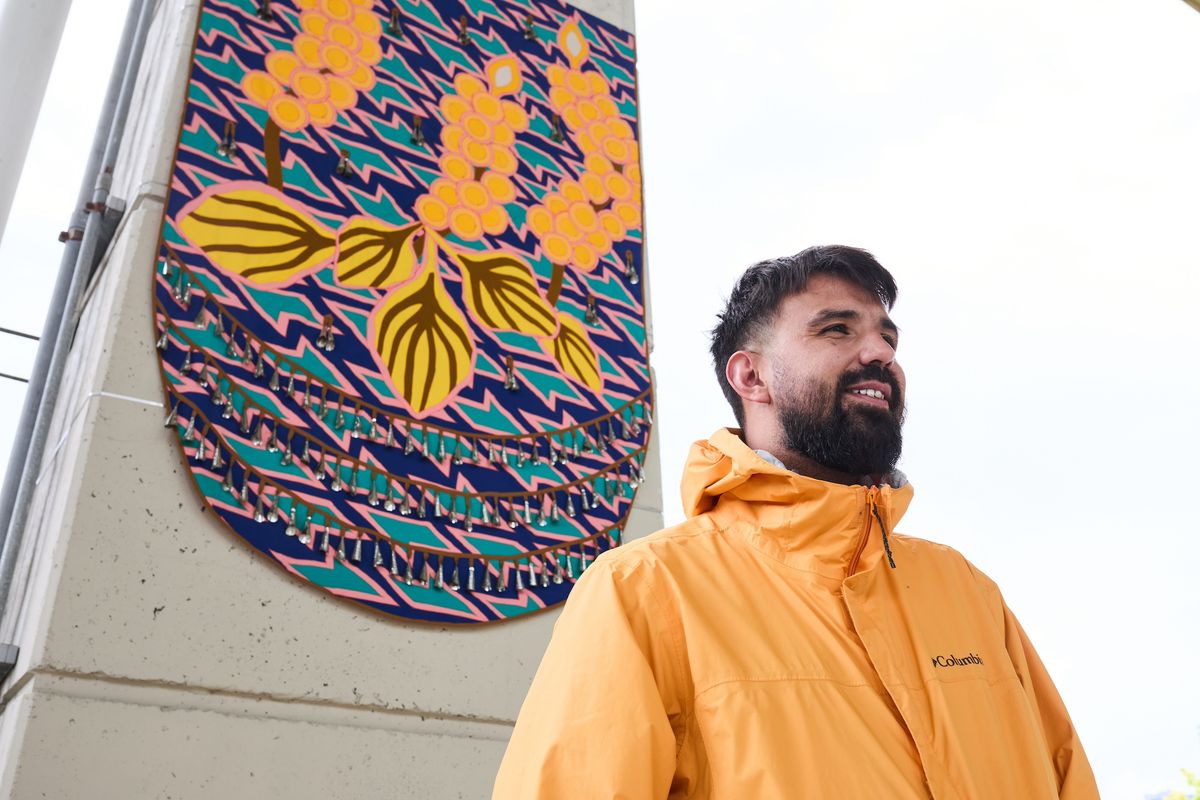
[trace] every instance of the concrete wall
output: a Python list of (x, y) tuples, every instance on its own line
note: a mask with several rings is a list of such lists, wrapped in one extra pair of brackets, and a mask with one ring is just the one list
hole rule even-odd
[[(0, 720), (0, 798), (74, 798), (417, 797), (426, 799), (487, 797), (513, 721), (549, 636), (555, 612), (478, 628), (449, 628), (389, 620), (300, 584), (254, 554), (206, 512), (183, 472), (172, 435), (165, 430), (150, 323), (150, 280), (198, 2), (161, 0), (112, 196), (126, 199), (126, 218), (93, 286), (76, 341), (17, 575), (10, 612), (0, 623), (0, 640), (19, 643), (21, 660), (5, 685)], [(645, 535), (662, 525), (657, 444), (652, 442), (647, 483), (640, 489), (627, 538)], [(632, 28), (632, 0), (597, 0), (579, 5), (625, 28)]]

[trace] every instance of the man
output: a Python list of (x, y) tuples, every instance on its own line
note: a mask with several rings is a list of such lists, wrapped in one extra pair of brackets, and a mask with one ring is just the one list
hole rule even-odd
[[(897, 294), (893, 277), (866, 251), (833, 245), (754, 265), (739, 279), (711, 339), (715, 368), (742, 431), (723, 430), (693, 447), (682, 482), (688, 521), (612, 551), (596, 561), (571, 594), (520, 715), (496, 784), (496, 800), (591, 798), (719, 798), (726, 800), (781, 798), (1097, 798), (1094, 777), (1065, 709), (1044, 667), (992, 581), (950, 548), (894, 532), (913, 490), (893, 468), (900, 454), (905, 382), (896, 358), (898, 332), (888, 315)], [(980, 509), (1000, 499), (981, 486)]]

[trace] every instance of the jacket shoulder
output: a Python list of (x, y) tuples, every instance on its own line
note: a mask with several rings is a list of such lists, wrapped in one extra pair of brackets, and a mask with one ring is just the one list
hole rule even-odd
[(596, 563), (607, 562), (611, 568), (621, 571), (627, 571), (668, 566), (675, 562), (700, 557), (710, 550), (713, 539), (721, 530), (707, 514), (701, 514), (674, 525), (659, 530), (646, 536), (627, 542), (601, 556)]
[(894, 533), (892, 538), (901, 541), (907, 549), (917, 557), (936, 561), (940, 569), (961, 571), (970, 577), (978, 587), (980, 592), (990, 601), (999, 604), (1003, 602), (998, 584), (959, 551), (951, 546), (901, 533)]

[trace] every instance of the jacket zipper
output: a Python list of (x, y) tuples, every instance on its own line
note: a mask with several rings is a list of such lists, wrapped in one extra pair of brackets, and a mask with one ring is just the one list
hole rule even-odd
[(877, 488), (871, 487), (866, 492), (865, 525), (860, 540), (851, 560), (848, 571), (848, 576), (853, 576), (857, 570), (861, 556), (866, 547), (871, 530), (873, 518), (877, 515), (876, 504)]

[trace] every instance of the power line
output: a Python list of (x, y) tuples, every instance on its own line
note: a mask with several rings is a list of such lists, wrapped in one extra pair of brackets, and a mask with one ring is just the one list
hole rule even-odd
[(23, 383), (27, 383), (30, 381), (26, 378), (22, 378), (17, 376), (11, 375), (4, 373), (0, 373), (0, 378), (4, 378)]
[(40, 341), (40, 337), (30, 334), (2, 327), (0, 327), (0, 333), (12, 335), (29, 339), (35, 341)]

